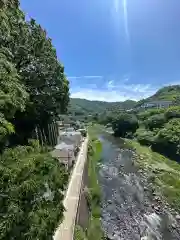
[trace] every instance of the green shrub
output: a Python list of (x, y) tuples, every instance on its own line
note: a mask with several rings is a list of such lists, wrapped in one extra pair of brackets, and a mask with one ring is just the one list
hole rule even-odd
[(165, 112), (165, 109), (164, 108), (161, 108), (157, 109), (149, 109), (144, 111), (137, 114), (138, 120), (144, 121), (145, 120), (146, 120), (150, 117), (154, 115), (160, 114)]
[(153, 130), (155, 128), (161, 128), (164, 124), (166, 121), (166, 120), (163, 113), (159, 114), (157, 114), (150, 117), (149, 118), (149, 119), (145, 121), (145, 127), (148, 129)]
[(166, 123), (164, 127), (164, 128), (160, 130), (154, 140), (155, 142), (155, 150), (159, 150), (164, 153), (168, 155), (170, 157), (176, 157), (176, 155), (180, 156), (180, 119), (173, 119)]
[(146, 131), (144, 130), (140, 132), (139, 132), (135, 135), (137, 135), (137, 138), (138, 142), (144, 145), (152, 146), (151, 145), (153, 144), (154, 140), (154, 132), (150, 131)]
[(74, 239), (77, 240), (86, 240), (87, 238), (86, 239), (86, 234), (80, 226), (76, 226), (75, 228), (74, 235)]
[(8, 149), (2, 154), (0, 164), (0, 192), (1, 196), (0, 201), (0, 239), (11, 239), (12, 237), (15, 239), (52, 239), (52, 236), (59, 222), (62, 218), (64, 208), (62, 202), (63, 197), (62, 192), (65, 188), (68, 179), (68, 175), (63, 167), (59, 164), (58, 160), (52, 158), (47, 152), (35, 149), (31, 146), (20, 146), (13, 149)]
[(180, 107), (178, 106), (174, 107), (172, 107), (168, 108), (166, 112), (165, 113), (165, 118), (168, 120), (174, 118), (180, 118)]
[(87, 238), (88, 240), (95, 239), (99, 240), (103, 239), (103, 234), (100, 217), (101, 217), (101, 209), (100, 205), (101, 201), (101, 192), (100, 187), (98, 182), (97, 171), (97, 167), (98, 169), (97, 163), (99, 162), (102, 149), (102, 147), (101, 142), (96, 139), (94, 135), (93, 136), (93, 140), (89, 143), (88, 154), (88, 160), (89, 166), (88, 166), (89, 186), (88, 184), (89, 189), (86, 196), (91, 216), (89, 223), (89, 226), (87, 232)]
[(114, 135), (120, 137), (126, 137), (128, 133), (129, 134), (132, 133), (132, 134), (136, 132), (136, 131), (139, 126), (138, 121), (135, 115), (129, 114), (122, 114), (116, 118), (113, 122), (112, 124), (112, 128), (114, 132)]

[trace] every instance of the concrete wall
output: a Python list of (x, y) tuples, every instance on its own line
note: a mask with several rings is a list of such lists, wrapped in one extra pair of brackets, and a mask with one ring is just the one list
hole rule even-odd
[(76, 219), (76, 225), (77, 225), (81, 226), (85, 231), (88, 226), (89, 218), (90, 216), (87, 202), (86, 195), (85, 191), (84, 190), (88, 185), (88, 161), (87, 159), (83, 174), (83, 178), (81, 191), (81, 195), (79, 201), (77, 214)]

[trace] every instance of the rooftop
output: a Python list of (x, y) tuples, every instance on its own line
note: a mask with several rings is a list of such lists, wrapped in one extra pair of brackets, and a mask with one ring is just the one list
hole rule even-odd
[(66, 149), (73, 150), (74, 149), (74, 145), (72, 144), (70, 144), (70, 145), (65, 142), (62, 142), (54, 147), (56, 148), (54, 149), (59, 150)]

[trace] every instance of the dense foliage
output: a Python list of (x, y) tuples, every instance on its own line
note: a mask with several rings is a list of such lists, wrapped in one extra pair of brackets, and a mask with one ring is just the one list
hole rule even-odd
[[(176, 159), (178, 160), (180, 156), (180, 130), (179, 132), (180, 126), (180, 109), (179, 105), (174, 107), (170, 107), (167, 109), (160, 110), (160, 109), (150, 111), (150, 110), (140, 114), (140, 115), (137, 116), (140, 117), (140, 129), (138, 129), (135, 135), (140, 143), (143, 144), (147, 145), (152, 146), (153, 149), (166, 155), (171, 158)], [(144, 116), (148, 116), (148, 119), (144, 118)], [(159, 114), (157, 113), (159, 110)]]
[(29, 145), (29, 139), (33, 136), (35, 129), (40, 128), (45, 129), (49, 123), (53, 123), (60, 114), (66, 112), (69, 99), (69, 84), (64, 74), (64, 68), (57, 58), (56, 51), (47, 35), (46, 31), (32, 19), (28, 23), (25, 19), (25, 16), (19, 7), (19, 0), (13, 0), (5, 1), (0, 0), (0, 151), (1, 149), (0, 161), (0, 239), (52, 239), (53, 233), (63, 215), (62, 192), (66, 186), (68, 176), (63, 166), (60, 166), (58, 161), (54, 159), (48, 154), (48, 150), (40, 147), (38, 143)]
[(64, 68), (59, 62), (56, 55), (56, 52), (52, 45), (51, 41), (47, 36), (46, 31), (32, 19), (30, 22), (26, 22), (24, 14), (19, 8), (19, 1), (12, 0), (10, 1), (1, 1), (0, 28), (0, 89), (1, 93), (0, 102), (0, 115), (1, 119), (0, 124), (0, 134), (3, 139), (14, 131), (16, 133), (13, 139), (8, 139), (12, 142), (27, 143), (28, 138), (31, 137), (33, 131), (36, 125), (45, 125), (57, 117), (60, 113), (65, 112), (68, 104), (69, 94), (68, 82), (64, 74)]
[(180, 97), (180, 85), (174, 85), (172, 86), (168, 86), (164, 87), (159, 90), (153, 95), (152, 96), (145, 99), (143, 99), (138, 102), (137, 101), (136, 107), (138, 107), (143, 104), (146, 103), (154, 101), (162, 101), (160, 100), (167, 101), (172, 101), (173, 104), (179, 104), (180, 102), (179, 95)]
[(112, 127), (115, 136), (125, 137), (129, 134), (131, 134), (135, 133), (139, 125), (138, 126), (138, 121), (136, 117), (134, 115), (128, 114), (122, 114), (117, 117), (117, 118), (113, 120)]
[(19, 146), (13, 149), (9, 149), (5, 150), (0, 159), (0, 192), (1, 196), (0, 201), (0, 239), (52, 239), (53, 232), (57, 226), (58, 222), (62, 219), (63, 209), (62, 199), (63, 197), (62, 193), (68, 180), (68, 176), (64, 168), (60, 166), (58, 160), (53, 159), (46, 151), (36, 144), (36, 146)]
[[(146, 145), (151, 146), (153, 150), (157, 151), (164, 154), (173, 159), (179, 160), (180, 154), (180, 135), (179, 131), (180, 125), (180, 106), (176, 105), (168, 108), (152, 108), (139, 111), (135, 114), (131, 114), (126, 112), (123, 113), (122, 111), (109, 113), (106, 115), (102, 116), (100, 123), (112, 128), (115, 136), (135, 138), (142, 144)], [(154, 95), (157, 96), (161, 93), (163, 95), (165, 90), (169, 92), (174, 94), (180, 89), (177, 85), (173, 87), (167, 87), (160, 90)]]
[(73, 116), (75, 116), (79, 119), (84, 119), (85, 116), (89, 118), (90, 121), (91, 119), (92, 121), (93, 117), (97, 116), (101, 118), (101, 115), (105, 116), (109, 113), (114, 112), (119, 112), (119, 111), (128, 109), (133, 108), (133, 107), (136, 103), (135, 101), (129, 100), (122, 102), (111, 102), (95, 101), (91, 101), (84, 99), (72, 98), (70, 101), (69, 109), (69, 114)]
[(146, 120), (144, 122), (147, 129), (152, 130), (156, 128), (159, 128), (163, 126), (163, 125), (166, 121), (163, 113), (161, 114), (156, 114), (150, 117)]

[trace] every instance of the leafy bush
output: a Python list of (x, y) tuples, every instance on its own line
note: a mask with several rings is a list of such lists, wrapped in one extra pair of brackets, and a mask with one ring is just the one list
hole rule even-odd
[(144, 121), (145, 120), (154, 115), (160, 114), (165, 112), (165, 109), (163, 108), (159, 108), (157, 109), (149, 109), (145, 111), (141, 112), (137, 114), (138, 120)]
[(137, 129), (139, 126), (138, 121), (135, 115), (127, 114), (122, 114), (119, 116), (113, 121), (112, 126), (113, 131), (115, 136), (123, 137), (127, 136), (128, 133), (135, 133)]
[(151, 145), (153, 144), (154, 140), (154, 132), (150, 131), (149, 131), (141, 130), (143, 131), (138, 131), (136, 134), (138, 142), (144, 145), (152, 146)]
[(161, 128), (164, 124), (166, 121), (166, 120), (163, 113), (159, 114), (157, 114), (152, 116), (147, 120), (145, 121), (145, 125), (147, 129), (153, 130), (155, 128)]
[(164, 127), (164, 128), (159, 131), (155, 139), (156, 147), (157, 145), (156, 149), (159, 149), (164, 152), (170, 156), (172, 156), (178, 154), (179, 156), (180, 152), (180, 119), (173, 119), (166, 123)]
[(68, 175), (63, 166), (60, 166), (58, 160), (52, 158), (48, 153), (37, 148), (35, 149), (31, 146), (19, 146), (13, 149), (8, 149), (2, 154), (0, 164), (0, 196), (1, 194), (0, 203), (0, 239), (11, 239), (12, 237), (15, 239), (52, 239), (53, 233), (62, 217), (64, 208), (62, 202), (63, 197), (62, 192), (65, 188), (68, 179)]
[(87, 239), (86, 236), (85, 232), (83, 230), (80, 226), (76, 226), (75, 228), (74, 235), (74, 239), (77, 240), (86, 240)]
[(176, 107), (172, 107), (168, 108), (166, 112), (165, 113), (165, 118), (168, 120), (174, 118), (180, 118), (180, 107), (178, 106), (174, 106)]

